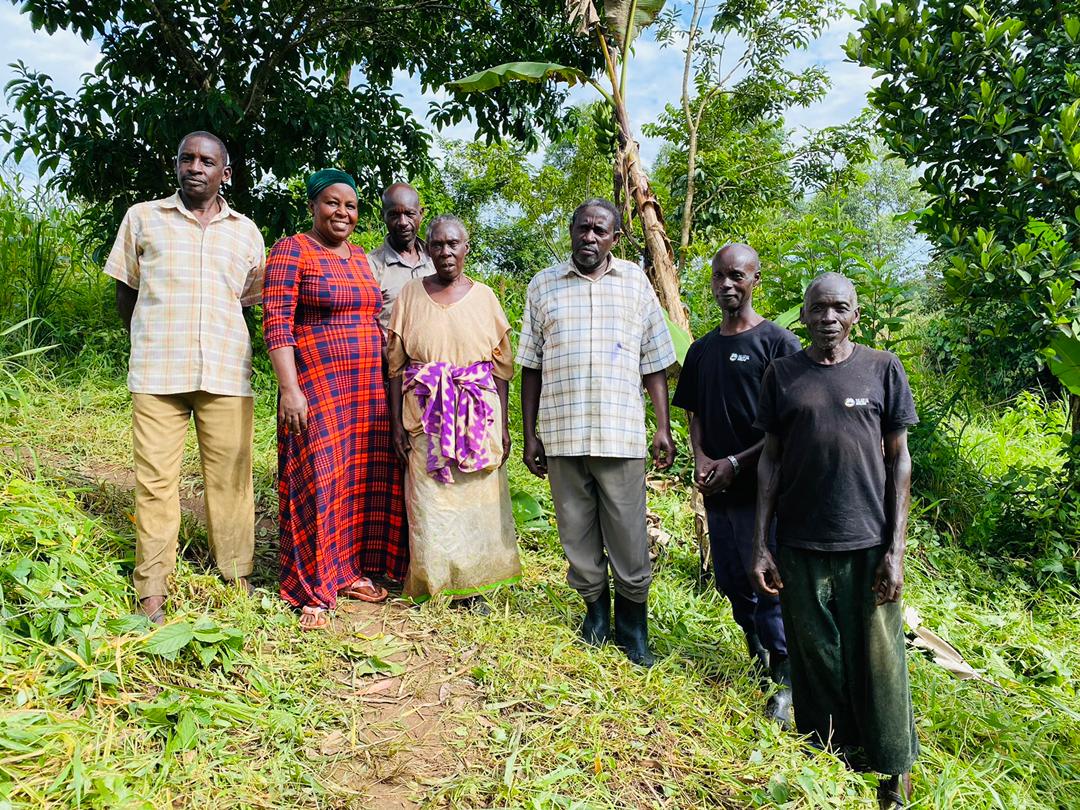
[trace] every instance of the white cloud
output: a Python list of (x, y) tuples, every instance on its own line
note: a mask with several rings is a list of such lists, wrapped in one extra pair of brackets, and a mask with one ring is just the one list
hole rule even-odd
[[(824, 99), (808, 108), (790, 110), (785, 117), (789, 126), (797, 131), (843, 123), (856, 116), (864, 106), (866, 93), (871, 85), (871, 71), (846, 62), (842, 47), (847, 35), (858, 26), (852, 18), (846, 17), (838, 21), (805, 51), (793, 54), (789, 61), (791, 68), (803, 68), (816, 63), (825, 67), (832, 80), (832, 88)], [(62, 31), (52, 35), (32, 30), (28, 17), (11, 5), (3, 4), (0, 8), (0, 29), (7, 32), (0, 46), (0, 84), (8, 81), (15, 76), (7, 64), (18, 60), (53, 77), (58, 88), (71, 93), (78, 88), (81, 75), (93, 68), (99, 57), (97, 45), (83, 41), (76, 35)], [(662, 143), (657, 139), (644, 137), (641, 132), (642, 125), (657, 118), (667, 103), (678, 104), (682, 78), (682, 52), (678, 46), (663, 48), (647, 33), (636, 43), (634, 59), (629, 68), (627, 103), (633, 127), (640, 140), (643, 160), (653, 161)], [(419, 78), (400, 70), (395, 76), (394, 89), (419, 118), (426, 120), (430, 100), (445, 101), (445, 91), (421, 92)], [(441, 137), (467, 140), (475, 137), (475, 128), (467, 121), (442, 130)], [(589, 87), (577, 87), (570, 92), (569, 103), (577, 104), (597, 99), (596, 91)], [(11, 113), (5, 100), (0, 100), (0, 114)]]
[[(6, 4), (0, 5), (0, 30), (6, 32), (0, 44), (0, 88), (17, 76), (10, 64), (21, 60), (31, 69), (42, 72), (52, 77), (56, 88), (67, 93), (74, 93), (80, 85), (80, 76), (94, 68), (100, 56), (96, 43), (87, 43), (74, 34), (62, 30), (52, 35), (42, 31), (33, 31), (28, 15), (20, 13), (19, 8)], [(17, 169), (32, 181), (37, 179), (36, 164), (31, 156), (25, 156)], [(10, 115), (14, 112), (4, 96), (0, 96), (0, 115)], [(0, 143), (0, 150), (6, 148)]]

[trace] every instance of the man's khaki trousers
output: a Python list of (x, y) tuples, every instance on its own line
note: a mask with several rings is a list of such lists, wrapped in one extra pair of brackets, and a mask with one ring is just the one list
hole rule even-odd
[(205, 487), (205, 503), (210, 549), (221, 575), (227, 580), (248, 576), (252, 572), (254, 547), (254, 507), (252, 473), (253, 398), (198, 392), (164, 395), (133, 393), (133, 436), (136, 489), (136, 565), (133, 578), (138, 598), (167, 595), (167, 579), (175, 569), (180, 521), (179, 484), (185, 437), (190, 418), (194, 415)]

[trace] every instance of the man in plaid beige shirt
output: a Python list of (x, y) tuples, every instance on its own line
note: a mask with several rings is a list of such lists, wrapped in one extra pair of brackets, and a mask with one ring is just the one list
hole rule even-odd
[(211, 133), (195, 132), (182, 139), (175, 162), (179, 189), (172, 197), (134, 205), (126, 214), (104, 270), (117, 281), (117, 306), (131, 336), (128, 384), (133, 400), (133, 439), (136, 485), (136, 565), (133, 579), (142, 612), (158, 623), (163, 622), (167, 582), (175, 567), (180, 519), (179, 481), (188, 422), (194, 415), (201, 457), (210, 548), (222, 576), (248, 590), (254, 550), (254, 505), (252, 479), (253, 399), (251, 385), (251, 345), (242, 309), (260, 301), (266, 253), (261, 233), (251, 220), (232, 210), (218, 192), (231, 173), (226, 146)]
[(571, 221), (572, 259), (538, 273), (529, 284), (517, 359), (522, 368), (522, 408), (524, 428), (524, 463), (537, 477), (549, 476), (560, 537), (569, 565), (567, 580), (586, 602), (586, 615), (581, 632), (585, 641), (598, 646), (611, 636), (611, 604), (607, 569), (610, 564), (615, 585), (615, 641), (633, 662), (649, 667), (654, 661), (647, 638), (647, 600), (651, 574), (646, 527), (645, 475), (646, 437), (643, 385), (650, 395), (658, 425), (651, 446), (657, 468), (666, 469), (673, 462), (674, 448), (669, 426), (666, 369), (677, 360), (660, 305), (643, 271), (636, 265), (613, 257), (609, 251), (618, 241), (622, 221), (618, 211), (609, 201), (593, 199), (578, 207)]

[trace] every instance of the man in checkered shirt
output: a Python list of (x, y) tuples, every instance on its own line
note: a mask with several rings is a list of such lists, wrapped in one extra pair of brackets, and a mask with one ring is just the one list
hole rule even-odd
[(180, 519), (179, 486), (185, 437), (192, 416), (196, 424), (205, 488), (206, 514), (211, 551), (222, 576), (248, 591), (254, 551), (254, 509), (252, 471), (253, 399), (251, 384), (251, 344), (242, 309), (260, 302), (266, 254), (262, 236), (253, 221), (231, 209), (219, 192), (232, 173), (224, 143), (209, 132), (192, 132), (181, 141), (175, 163), (178, 191), (168, 198), (136, 204), (126, 214), (104, 269), (117, 282), (117, 306), (131, 337), (128, 386), (132, 393), (135, 475), (136, 564), (133, 579), (142, 612), (160, 624), (169, 580), (175, 567)]
[(647, 454), (643, 386), (652, 401), (657, 423), (651, 449), (657, 468), (667, 469), (675, 458), (669, 424), (666, 369), (677, 361), (660, 305), (643, 271), (635, 264), (615, 258), (609, 253), (620, 237), (621, 215), (609, 201), (592, 199), (577, 208), (571, 220), (572, 260), (543, 270), (529, 284), (517, 359), (522, 368), (522, 403), (525, 465), (538, 477), (549, 475), (559, 534), (569, 565), (567, 580), (586, 602), (586, 615), (581, 631), (584, 641), (599, 646), (611, 636), (611, 603), (607, 569), (610, 564), (615, 585), (615, 641), (633, 662), (650, 667), (654, 661), (647, 637), (647, 597), (652, 574), (646, 533), (645, 458)]

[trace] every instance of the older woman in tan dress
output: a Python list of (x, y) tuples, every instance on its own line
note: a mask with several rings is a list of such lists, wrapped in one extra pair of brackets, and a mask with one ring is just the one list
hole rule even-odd
[(439, 592), (457, 598), (471, 598), (520, 578), (520, 567), (505, 465), (511, 446), (507, 417), (509, 381), (513, 374), (508, 321), (492, 290), (462, 273), (470, 242), (464, 225), (453, 216), (435, 218), (428, 229), (427, 247), (436, 269), (435, 274), (409, 282), (402, 290), (389, 324), (387, 351), (390, 374), (390, 410), (395, 449), (407, 466), (405, 493), (409, 527), (410, 562), (404, 588), (404, 596), (420, 602)]

